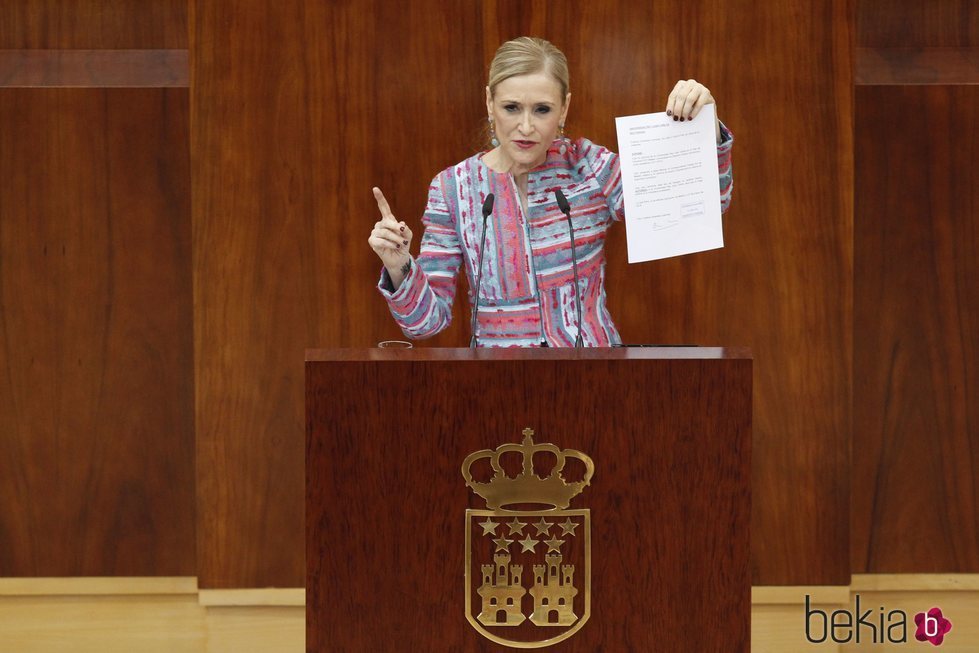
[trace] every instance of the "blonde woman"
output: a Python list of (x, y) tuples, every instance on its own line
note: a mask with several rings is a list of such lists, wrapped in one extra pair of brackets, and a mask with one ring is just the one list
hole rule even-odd
[[(604, 245), (607, 229), (624, 215), (619, 161), (617, 154), (582, 137), (572, 141), (563, 134), (571, 102), (567, 61), (562, 52), (543, 39), (523, 37), (502, 44), (491, 63), (485, 95), (491, 148), (442, 171), (431, 183), (423, 222), (425, 229), (417, 259), (410, 255), (413, 232), (395, 216), (379, 188), (372, 189), (381, 215), (368, 240), (384, 265), (378, 287), (399, 326), (409, 338), (426, 338), (449, 326), (458, 270), (464, 265), (472, 289), (480, 275), (478, 311), (474, 318), (473, 342), (478, 346), (574, 346), (579, 333), (583, 346), (612, 346), (622, 341), (606, 306)], [(715, 102), (708, 88), (694, 80), (680, 80), (669, 95), (665, 111), (677, 121), (695, 120), (704, 106)], [(729, 206), (732, 190), (731, 133), (717, 120), (715, 125), (722, 210)], [(581, 317), (579, 328), (569, 226), (557, 203), (554, 190), (561, 190), (572, 206)], [(496, 199), (484, 233), (482, 210), (490, 193)], [(477, 300), (470, 291), (470, 308)]]

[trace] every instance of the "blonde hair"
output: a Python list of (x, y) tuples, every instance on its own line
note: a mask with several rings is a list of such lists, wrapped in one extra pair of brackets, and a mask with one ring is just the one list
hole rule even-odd
[(524, 36), (503, 43), (496, 52), (489, 69), (488, 87), (491, 96), (495, 94), (496, 86), (510, 77), (543, 72), (552, 76), (561, 86), (561, 98), (563, 103), (569, 90), (569, 76), (567, 60), (564, 54), (552, 44), (544, 39)]

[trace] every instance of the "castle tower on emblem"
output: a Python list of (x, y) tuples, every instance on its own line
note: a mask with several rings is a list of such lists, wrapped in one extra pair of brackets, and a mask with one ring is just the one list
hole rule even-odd
[(521, 599), (527, 592), (521, 583), (522, 565), (509, 565), (511, 558), (510, 553), (498, 553), (494, 555), (495, 565), (482, 565), (483, 583), (478, 592), (482, 598), (482, 610), (477, 618), (483, 625), (520, 625), (526, 618), (521, 611)]
[(573, 598), (578, 592), (573, 583), (574, 565), (562, 565), (562, 554), (550, 551), (546, 556), (546, 565), (534, 565), (535, 584), (530, 591), (535, 600), (533, 613), (530, 618), (533, 623), (540, 626), (556, 625), (565, 626), (573, 624), (578, 618), (573, 611)]
[[(570, 508), (570, 501), (588, 486), (595, 471), (592, 459), (581, 451), (560, 448), (552, 443), (534, 443), (532, 429), (525, 429), (523, 441), (473, 452), (462, 463), (462, 473), (468, 487), (486, 502), (486, 508), (466, 508), (465, 613), (468, 621), (480, 635), (499, 644), (522, 649), (547, 647), (572, 637), (589, 619), (591, 611), (591, 522), (588, 508)], [(584, 471), (565, 469), (570, 460)], [(534, 572), (524, 579), (525, 568)], [(535, 468), (535, 457), (544, 461)], [(503, 458), (510, 456), (505, 466)]]

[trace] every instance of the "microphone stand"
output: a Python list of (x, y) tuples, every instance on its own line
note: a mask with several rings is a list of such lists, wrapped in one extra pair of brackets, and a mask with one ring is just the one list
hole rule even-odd
[(475, 301), (472, 315), (470, 348), (476, 348), (478, 339), (477, 334), (477, 318), (479, 306), (483, 256), (488, 218), (492, 211), (495, 199), (494, 194), (490, 193), (485, 199), (482, 206), (482, 230), (479, 250), (477, 276), (477, 281), (475, 291)]
[(559, 188), (554, 191), (559, 208), (565, 216), (567, 220), (569, 228), (572, 258), (574, 279), (577, 323), (577, 333), (575, 341), (575, 348), (579, 348), (583, 347), (581, 332), (582, 317), (581, 316), (581, 303), (579, 277), (576, 256), (576, 251), (574, 229), (571, 217), (571, 210), (568, 200)]

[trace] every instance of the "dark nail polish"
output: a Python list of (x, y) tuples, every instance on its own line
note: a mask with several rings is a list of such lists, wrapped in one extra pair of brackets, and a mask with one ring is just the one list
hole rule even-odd
[(400, 232), (404, 233), (403, 232), (405, 231), (405, 227), (400, 227)]
[(677, 121), (679, 119), (677, 115), (676, 117), (674, 114), (673, 119), (675, 121)]
[(685, 118), (681, 117), (680, 120), (681, 122), (685, 121)]
[(672, 116), (672, 112), (671, 110), (667, 110), (666, 115), (668, 116)]
[(399, 244), (395, 246), (397, 247), (395, 248), (400, 249), (401, 247), (401, 245)]

